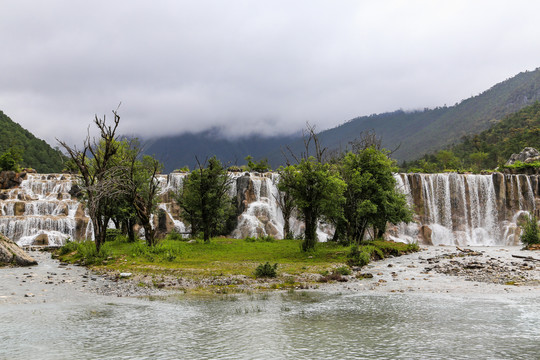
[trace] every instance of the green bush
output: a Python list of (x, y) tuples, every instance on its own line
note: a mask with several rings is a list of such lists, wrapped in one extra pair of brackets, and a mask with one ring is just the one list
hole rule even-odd
[(106, 242), (110, 241), (114, 241), (119, 237), (120, 237), (123, 235), (121, 230), (120, 229), (112, 228), (108, 228), (107, 230), (106, 228), (106, 233), (105, 240)]
[(334, 268), (334, 272), (344, 276), (352, 274), (351, 273), (351, 269), (347, 266), (342, 266), (335, 269)]
[(168, 233), (166, 237), (166, 240), (180, 241), (185, 239), (183, 237), (176, 229), (172, 229), (171, 232)]
[(133, 244), (131, 253), (133, 257), (145, 257), (148, 261), (153, 262), (158, 258), (167, 261), (174, 261), (179, 254), (180, 256), (180, 250), (175, 245), (167, 242), (158, 244), (154, 246), (149, 246), (144, 242), (138, 242)]
[(371, 258), (371, 254), (366, 251), (365, 251), (357, 246), (353, 246), (348, 256), (348, 259), (347, 264), (350, 266), (355, 266), (362, 267), (366, 265), (370, 262)]
[(247, 242), (274, 242), (275, 240), (275, 238), (269, 235), (263, 235), (265, 236), (255, 237), (246, 237), (244, 240)]
[(270, 265), (268, 261), (264, 264), (259, 264), (255, 270), (255, 275), (257, 278), (266, 277), (273, 278), (277, 276), (277, 270), (278, 264)]
[(64, 255), (77, 251), (78, 247), (78, 243), (74, 242), (68, 240), (59, 250), (59, 255)]
[(528, 216), (526, 222), (522, 227), (521, 241), (524, 245), (528, 246), (534, 244), (540, 244), (540, 231), (538, 225), (538, 221), (536, 216)]

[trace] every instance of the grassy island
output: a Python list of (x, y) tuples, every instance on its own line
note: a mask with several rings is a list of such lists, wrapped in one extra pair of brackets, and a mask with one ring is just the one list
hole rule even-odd
[[(96, 271), (120, 278), (121, 274), (139, 282), (140, 286), (152, 286), (185, 289), (204, 289), (221, 292), (224, 286), (230, 289), (242, 289), (248, 287), (252, 289), (277, 289), (297, 287), (314, 287), (318, 282), (345, 281), (361, 269), (351, 263), (351, 253), (365, 252), (370, 259), (374, 260), (389, 256), (397, 256), (418, 250), (418, 245), (391, 242), (379, 240), (366, 243), (353, 252), (351, 247), (332, 242), (319, 243), (313, 251), (302, 251), (302, 240), (275, 240), (271, 238), (249, 238), (245, 239), (215, 238), (208, 243), (201, 240), (186, 241), (166, 239), (153, 247), (149, 247), (143, 241), (129, 242), (121, 236), (115, 240), (106, 242), (98, 254), (92, 242), (70, 242), (56, 252), (61, 261), (89, 266)], [(275, 273), (268, 273), (264, 270), (275, 269)]]

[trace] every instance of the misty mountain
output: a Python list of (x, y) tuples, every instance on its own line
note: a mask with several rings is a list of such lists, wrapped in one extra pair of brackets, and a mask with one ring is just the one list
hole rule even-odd
[[(329, 149), (346, 149), (350, 141), (354, 140), (364, 131), (374, 130), (382, 139), (384, 147), (391, 150), (397, 149), (392, 156), (399, 161), (416, 159), (427, 153), (433, 152), (450, 145), (458, 143), (464, 136), (478, 133), (489, 128), (508, 115), (518, 111), (540, 99), (540, 68), (533, 71), (526, 71), (495, 85), (482, 93), (453, 105), (415, 111), (397, 111), (354, 118), (337, 127), (319, 132), (321, 144)], [(260, 135), (232, 140), (223, 138), (216, 130), (195, 134), (187, 134), (157, 138), (147, 141), (146, 154), (153, 154), (164, 163), (167, 171), (186, 165), (193, 167), (196, 154), (202, 160), (209, 156), (215, 155), (223, 161), (232, 164), (244, 164), (244, 157), (251, 154), (256, 160), (265, 157), (269, 159), (270, 164), (275, 167), (285, 162), (281, 149), (288, 145), (294, 153), (298, 154), (304, 150), (304, 144), (300, 136), (274, 137), (265, 137)]]
[(299, 135), (293, 136), (284, 136), (266, 137), (259, 135), (235, 139), (227, 139), (221, 136), (217, 130), (210, 130), (201, 133), (193, 134), (188, 133), (174, 136), (160, 137), (144, 141), (144, 153), (155, 156), (159, 160), (165, 164), (164, 172), (169, 172), (187, 166), (192, 169), (196, 166), (197, 162), (196, 158), (202, 163), (207, 159), (215, 155), (226, 165), (242, 165), (247, 162), (243, 159), (250, 154), (257, 160), (276, 149), (282, 144), (292, 143), (299, 138)]

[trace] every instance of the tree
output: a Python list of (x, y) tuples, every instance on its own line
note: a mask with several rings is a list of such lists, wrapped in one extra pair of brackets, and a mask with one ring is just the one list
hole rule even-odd
[(270, 165), (268, 163), (268, 159), (264, 158), (255, 163), (253, 160), (253, 156), (249, 155), (244, 159), (247, 161), (247, 165), (248, 171), (253, 171), (261, 173), (271, 171)]
[[(412, 212), (408, 207), (404, 195), (398, 192), (395, 187), (396, 181), (392, 172), (396, 170), (393, 161), (383, 152), (372, 147), (362, 150), (357, 154), (350, 152), (343, 159), (340, 168), (341, 175), (347, 186), (344, 194), (345, 200), (343, 217), (337, 219), (336, 231), (340, 231), (344, 233), (348, 241), (358, 244), (364, 239), (366, 231), (371, 227), (373, 228), (373, 237), (381, 237), (386, 230), (387, 223), (397, 224), (401, 222), (408, 222), (412, 220)], [(337, 239), (342, 234), (337, 234)]]
[(484, 165), (489, 156), (489, 154), (488, 153), (479, 151), (480, 152), (475, 152), (469, 155), (470, 159), (473, 163), (476, 171), (480, 171)]
[(521, 241), (524, 245), (529, 246), (533, 244), (537, 244), (540, 243), (540, 230), (538, 225), (538, 221), (536, 216), (529, 216), (526, 221), (522, 228)]
[(448, 150), (440, 150), (436, 155), (436, 157), (438, 161), (442, 166), (442, 170), (453, 168), (457, 168), (459, 165), (459, 161), (452, 151)]
[(278, 186), (280, 190), (290, 194), (294, 200), (294, 203), (305, 223), (303, 249), (304, 251), (313, 250), (318, 239), (316, 231), (319, 220), (323, 218), (334, 218), (339, 217), (342, 210), (343, 196), (343, 192), (345, 189), (345, 184), (337, 172), (332, 169), (329, 164), (323, 164), (314, 157), (302, 159), (298, 165), (292, 165), (280, 169), (281, 178)]
[[(285, 239), (293, 239), (293, 234), (290, 228), (290, 219), (295, 208), (294, 200), (289, 192), (283, 191), (279, 191), (278, 196), (275, 196), (275, 199), (278, 206), (281, 209), (284, 220), (283, 233)], [(287, 179), (283, 178), (284, 174), (283, 173), (280, 179), (280, 183), (282, 181), (287, 182)]]
[(177, 200), (184, 213), (186, 221), (190, 224), (191, 228), (192, 236), (196, 236), (200, 230), (203, 232), (203, 237), (205, 242), (209, 242), (211, 237), (217, 234), (222, 226), (227, 223), (227, 219), (231, 213), (231, 208), (232, 204), (228, 196), (229, 188), (232, 180), (229, 178), (225, 169), (221, 163), (216, 157), (212, 157), (208, 162), (208, 166), (205, 167), (206, 162), (202, 165), (197, 158), (198, 167), (194, 170), (184, 179), (183, 186), (177, 197)]
[(18, 148), (12, 147), (5, 152), (0, 156), (0, 171), (13, 171), (18, 172), (20, 169), (20, 165), (22, 158), (21, 152)]
[(80, 172), (81, 188), (84, 194), (84, 201), (86, 202), (89, 216), (92, 222), (96, 247), (97, 252), (105, 241), (107, 225), (110, 219), (110, 214), (108, 210), (113, 202), (113, 198), (105, 194), (103, 185), (107, 185), (107, 179), (110, 175), (109, 171), (114, 164), (114, 156), (118, 150), (118, 143), (116, 140), (116, 131), (119, 125), (120, 117), (116, 111), (113, 111), (114, 119), (112, 125), (107, 125), (105, 116), (101, 119), (95, 116), (94, 122), (100, 132), (100, 142), (95, 139), (91, 139), (89, 133), (84, 141), (82, 150), (70, 146), (66, 143), (57, 139), (62, 147), (64, 147)]

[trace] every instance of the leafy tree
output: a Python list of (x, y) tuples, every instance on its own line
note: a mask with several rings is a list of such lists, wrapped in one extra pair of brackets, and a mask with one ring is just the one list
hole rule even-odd
[(198, 168), (194, 170), (184, 179), (183, 186), (177, 197), (177, 200), (184, 213), (185, 220), (191, 225), (192, 236), (196, 236), (202, 230), (205, 242), (209, 242), (211, 237), (217, 234), (223, 227), (233, 210), (231, 201), (228, 196), (228, 193), (231, 182), (224, 167), (216, 157), (212, 157), (208, 162), (208, 166), (201, 164), (197, 159)]
[(304, 251), (313, 249), (318, 239), (316, 231), (319, 220), (325, 218), (334, 218), (339, 217), (342, 211), (341, 205), (344, 202), (343, 193), (345, 189), (345, 184), (337, 172), (330, 168), (330, 164), (323, 164), (314, 157), (302, 159), (298, 165), (292, 165), (280, 169), (281, 178), (278, 185), (279, 189), (291, 195), (294, 200), (294, 203), (305, 223), (304, 240), (302, 247)]
[(459, 165), (459, 161), (452, 151), (446, 150), (440, 150), (436, 155), (439, 164), (441, 164), (442, 170), (451, 169), (456, 169)]
[(412, 212), (407, 205), (405, 196), (395, 189), (396, 182), (393, 173), (396, 169), (392, 160), (388, 158), (384, 152), (371, 147), (355, 154), (351, 152), (346, 155), (341, 164), (340, 169), (341, 175), (347, 186), (344, 193), (345, 199), (343, 218), (338, 220), (337, 231), (345, 232), (347, 240), (359, 244), (364, 238), (365, 234), (369, 227), (373, 227), (373, 237), (381, 237), (386, 230), (386, 223), (397, 224), (401, 222), (408, 222), (412, 220)]
[(253, 171), (262, 173), (270, 171), (271, 169), (267, 158), (262, 159), (257, 162), (253, 162), (253, 156), (249, 155), (244, 159), (247, 161), (247, 165), (248, 171)]
[(20, 150), (16, 148), (12, 147), (5, 152), (0, 156), (0, 171), (13, 171), (17, 172), (20, 171), (20, 165), (22, 158)]
[(477, 152), (471, 153), (469, 156), (470, 160), (473, 162), (475, 170), (476, 171), (478, 172), (482, 170), (485, 163), (489, 156), (489, 154), (485, 152), (479, 151)]
[(540, 230), (538, 224), (538, 219), (534, 216), (529, 216), (526, 221), (522, 228), (521, 240), (524, 245), (528, 246), (534, 244), (540, 244)]

